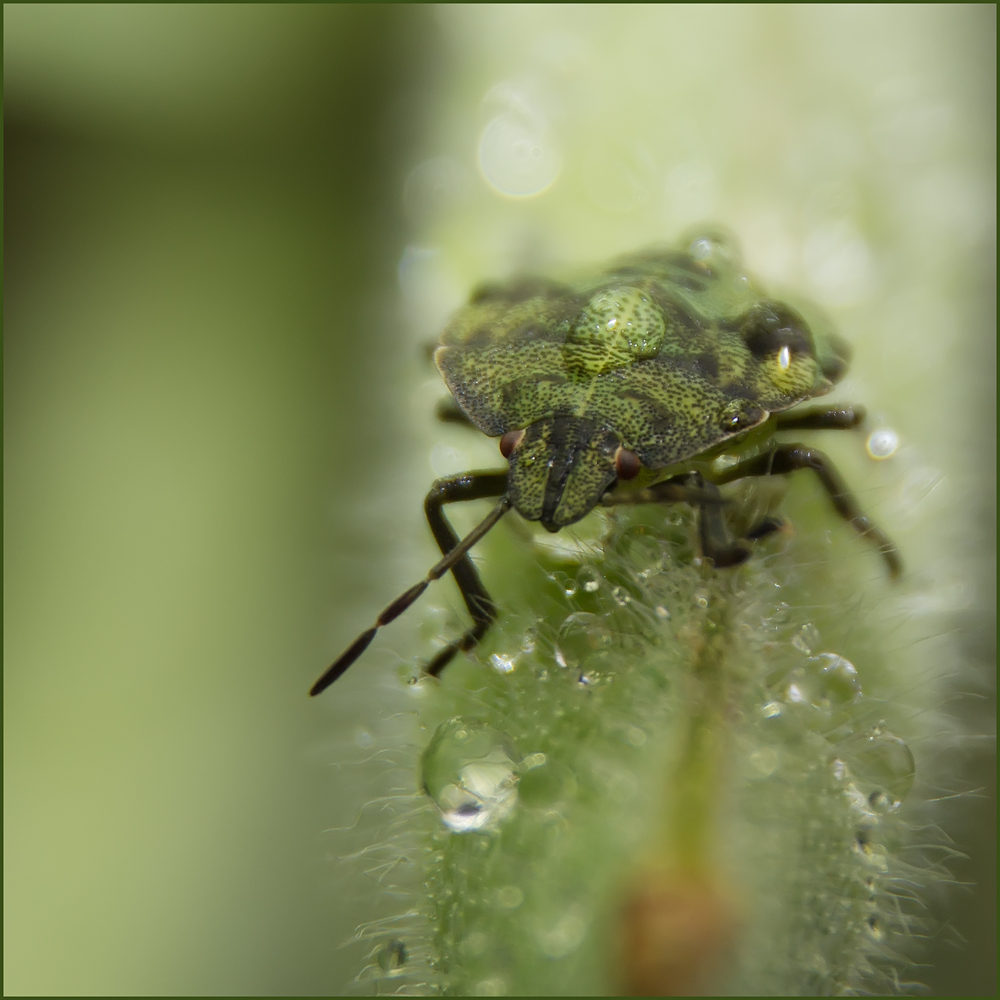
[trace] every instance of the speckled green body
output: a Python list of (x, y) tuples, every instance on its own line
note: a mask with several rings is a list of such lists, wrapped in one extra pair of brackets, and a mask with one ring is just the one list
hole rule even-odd
[(479, 289), (446, 329), (434, 358), (448, 386), (472, 423), (490, 437), (524, 429), (526, 434), (510, 457), (509, 498), (521, 515), (555, 530), (583, 518), (616, 483), (615, 456), (620, 447), (636, 454), (644, 467), (643, 486), (675, 473), (682, 464), (767, 423), (770, 414), (828, 392), (846, 368), (847, 350), (834, 336), (813, 330), (793, 308), (768, 298), (757, 281), (745, 271), (733, 241), (718, 234), (700, 234), (684, 241), (682, 249), (655, 248), (623, 258), (598, 275), (568, 285), (528, 279)]

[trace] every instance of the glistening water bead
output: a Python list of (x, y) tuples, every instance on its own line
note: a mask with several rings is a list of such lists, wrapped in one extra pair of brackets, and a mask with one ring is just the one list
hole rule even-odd
[(517, 801), (517, 755), (512, 742), (506, 735), (477, 720), (458, 717), (441, 723), (421, 757), (421, 784), (440, 810), (442, 821), (454, 832), (478, 831), (494, 827), (513, 810)]

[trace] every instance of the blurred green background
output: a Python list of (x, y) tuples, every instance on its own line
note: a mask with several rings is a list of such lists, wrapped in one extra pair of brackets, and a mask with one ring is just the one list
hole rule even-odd
[[(371, 675), (352, 671), (322, 703), (304, 697), (310, 681), (386, 595), (411, 582), (429, 553), (418, 498), (431, 476), (424, 440), (412, 425), (414, 386), (426, 375), (398, 294), (397, 265), (416, 224), (404, 214), (404, 181), (461, 95), (451, 94), (457, 35), (432, 8), (386, 5), (13, 5), (4, 6), (5, 160), (5, 993), (341, 993), (358, 969), (358, 955), (338, 947), (378, 905), (375, 883), (332, 861), (329, 829), (348, 825), (388, 779), (379, 772), (338, 766), (362, 752), (392, 715)], [(940, 944), (926, 978), (935, 993), (990, 993), (996, 976), (988, 891), (951, 901), (945, 918), (971, 942), (964, 952)], [(960, 8), (943, 35), (927, 20), (926, 37), (965, 73), (953, 92), (977, 97), (974, 119), (993, 129), (995, 14), (988, 6)], [(978, 862), (956, 866), (956, 876), (993, 888), (993, 811), (988, 799), (967, 799), (954, 827)], [(982, 483), (991, 482), (993, 345), (970, 365), (971, 403), (989, 421)], [(990, 663), (993, 625), (981, 616), (967, 622), (970, 659)], [(990, 311), (981, 277), (968, 278), (982, 315)], [(991, 496), (972, 504), (991, 531)], [(978, 754), (981, 782), (992, 788), (988, 754)], [(968, 722), (975, 733), (989, 728), (987, 711)], [(712, 44), (684, 21), (692, 43)]]

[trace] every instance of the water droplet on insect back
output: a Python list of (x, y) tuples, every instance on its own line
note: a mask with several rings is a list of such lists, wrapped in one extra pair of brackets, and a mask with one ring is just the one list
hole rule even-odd
[(454, 831), (463, 832), (489, 829), (509, 815), (517, 801), (517, 753), (511, 740), (503, 733), (477, 720), (457, 717), (440, 724), (421, 758), (421, 777), (423, 788), (439, 807), (444, 824)]

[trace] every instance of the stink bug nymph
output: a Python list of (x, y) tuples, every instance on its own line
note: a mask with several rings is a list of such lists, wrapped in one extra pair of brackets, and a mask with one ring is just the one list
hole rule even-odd
[[(867, 517), (826, 455), (808, 446), (780, 441), (781, 431), (855, 428), (865, 416), (858, 406), (791, 408), (829, 392), (846, 371), (849, 349), (834, 334), (811, 328), (793, 307), (769, 298), (744, 268), (732, 239), (711, 231), (685, 241), (682, 249), (654, 248), (622, 258), (594, 277), (567, 284), (533, 278), (480, 287), (445, 329), (433, 358), (457, 405), (450, 418), (464, 420), (498, 441), (508, 467), (500, 471), (472, 472), (435, 481), (425, 501), (426, 516), (443, 557), (423, 579), (394, 600), (311, 687), (312, 696), (327, 688), (363, 653), (379, 629), (407, 609), (434, 580), (452, 572), (474, 625), (441, 649), (425, 669), (436, 677), (458, 651), (472, 649), (496, 618), (496, 608), (467, 553), (510, 509), (553, 532), (579, 521), (597, 506), (685, 502), (698, 508), (701, 555), (722, 569), (747, 560), (754, 542), (782, 524), (770, 517), (736, 539), (725, 520), (719, 486), (744, 478), (813, 470), (838, 514), (879, 549), (893, 578), (902, 570), (897, 548)], [(493, 511), (461, 541), (442, 513), (445, 504), (497, 496)], [(735, 448), (739, 459), (720, 470), (712, 459)]]

